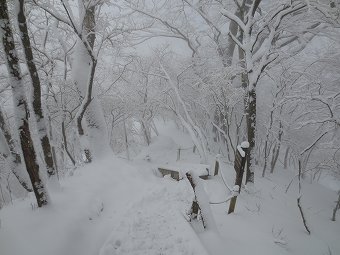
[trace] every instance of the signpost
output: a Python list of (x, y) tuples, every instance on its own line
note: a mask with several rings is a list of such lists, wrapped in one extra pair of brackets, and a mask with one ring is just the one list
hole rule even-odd
[[(242, 182), (246, 160), (248, 151), (249, 144), (247, 143), (242, 143), (241, 145), (237, 147), (234, 164), (234, 168), (236, 172), (236, 175), (235, 186), (238, 186), (238, 194), (240, 193), (241, 189)], [(237, 197), (238, 196), (235, 196), (231, 198), (229, 207), (228, 214), (233, 213), (235, 208)]]

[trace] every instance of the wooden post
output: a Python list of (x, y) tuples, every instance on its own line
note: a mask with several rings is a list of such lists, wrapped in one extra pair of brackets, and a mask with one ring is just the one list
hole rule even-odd
[(187, 172), (186, 175), (193, 189), (195, 196), (194, 201), (193, 199), (192, 205), (190, 211), (190, 219), (196, 219), (198, 215), (200, 208), (197, 200), (196, 191), (195, 189), (196, 185), (194, 182), (192, 177), (190, 173)]
[(187, 172), (186, 175), (189, 182), (193, 189), (195, 197), (194, 198), (190, 211), (190, 219), (198, 218), (197, 217), (197, 213), (200, 213), (201, 218), (204, 229), (218, 233), (217, 228), (211, 209), (209, 205), (209, 201), (208, 196), (205, 191), (203, 185), (200, 180), (198, 176), (193, 173)]
[(193, 148), (193, 153), (197, 152), (196, 151), (196, 145), (194, 145)]
[[(238, 193), (240, 193), (241, 189), (242, 182), (244, 171), (244, 169), (247, 157), (246, 157), (248, 152), (248, 148), (243, 148), (245, 147), (238, 146), (236, 153), (234, 165), (234, 168), (236, 172), (236, 175), (235, 186), (238, 186)], [(231, 198), (231, 199), (229, 207), (228, 214), (234, 212), (237, 198), (237, 196), (235, 196)], [(242, 150), (244, 152), (242, 156), (241, 154)]]
[(214, 175), (214, 176), (218, 175), (219, 169), (219, 155), (217, 155), (215, 160)]
[(175, 161), (179, 161), (180, 159), (181, 148), (178, 148), (177, 156), (177, 160)]

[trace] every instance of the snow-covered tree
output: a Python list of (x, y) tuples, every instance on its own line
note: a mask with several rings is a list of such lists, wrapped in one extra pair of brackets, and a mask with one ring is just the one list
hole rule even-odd
[(48, 194), (42, 179), (41, 176), (35, 148), (34, 147), (28, 119), (30, 115), (28, 105), (24, 83), (17, 53), (15, 46), (7, 5), (5, 1), (0, 1), (1, 39), (5, 55), (8, 72), (9, 74), (13, 97), (13, 103), (15, 110), (15, 118), (22, 151), (27, 171), (31, 180), (32, 185), (37, 201), (38, 206), (40, 207), (48, 204)]
[(25, 9), (25, 5), (24, 0), (19, 0), (18, 7), (18, 11), (17, 18), (20, 34), (20, 38), (23, 48), (28, 69), (33, 89), (32, 101), (33, 107), (34, 112), (37, 124), (38, 132), (39, 137), (43, 152), (48, 175), (50, 178), (56, 175), (51, 146), (49, 137), (47, 132), (46, 121), (45, 119), (41, 99), (42, 101), (42, 92), (41, 83), (36, 65), (34, 59), (30, 40), (26, 18)]

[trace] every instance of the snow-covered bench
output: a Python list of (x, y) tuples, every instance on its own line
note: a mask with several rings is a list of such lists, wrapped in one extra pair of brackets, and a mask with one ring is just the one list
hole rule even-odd
[(160, 166), (158, 167), (158, 171), (164, 176), (169, 175), (174, 179), (178, 181), (182, 179), (188, 171), (192, 172), (199, 176), (199, 177), (203, 179), (207, 179), (210, 175), (209, 170), (209, 165), (201, 164), (180, 163), (176, 164), (176, 163), (167, 165)]

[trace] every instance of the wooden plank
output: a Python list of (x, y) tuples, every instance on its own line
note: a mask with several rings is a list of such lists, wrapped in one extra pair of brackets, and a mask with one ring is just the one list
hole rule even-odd
[(159, 173), (160, 171), (164, 178), (165, 175), (170, 175), (171, 177), (172, 178), (178, 181), (180, 180), (180, 178), (179, 171), (168, 169), (163, 168), (159, 168), (158, 167)]
[[(178, 181), (183, 178), (180, 176), (180, 172), (179, 170), (175, 170), (162, 167), (159, 167), (158, 170), (163, 176), (170, 175), (171, 177), (172, 178)], [(207, 170), (207, 174), (205, 175), (200, 175), (199, 177), (202, 179), (206, 180), (211, 176), (208, 173), (208, 168)]]

